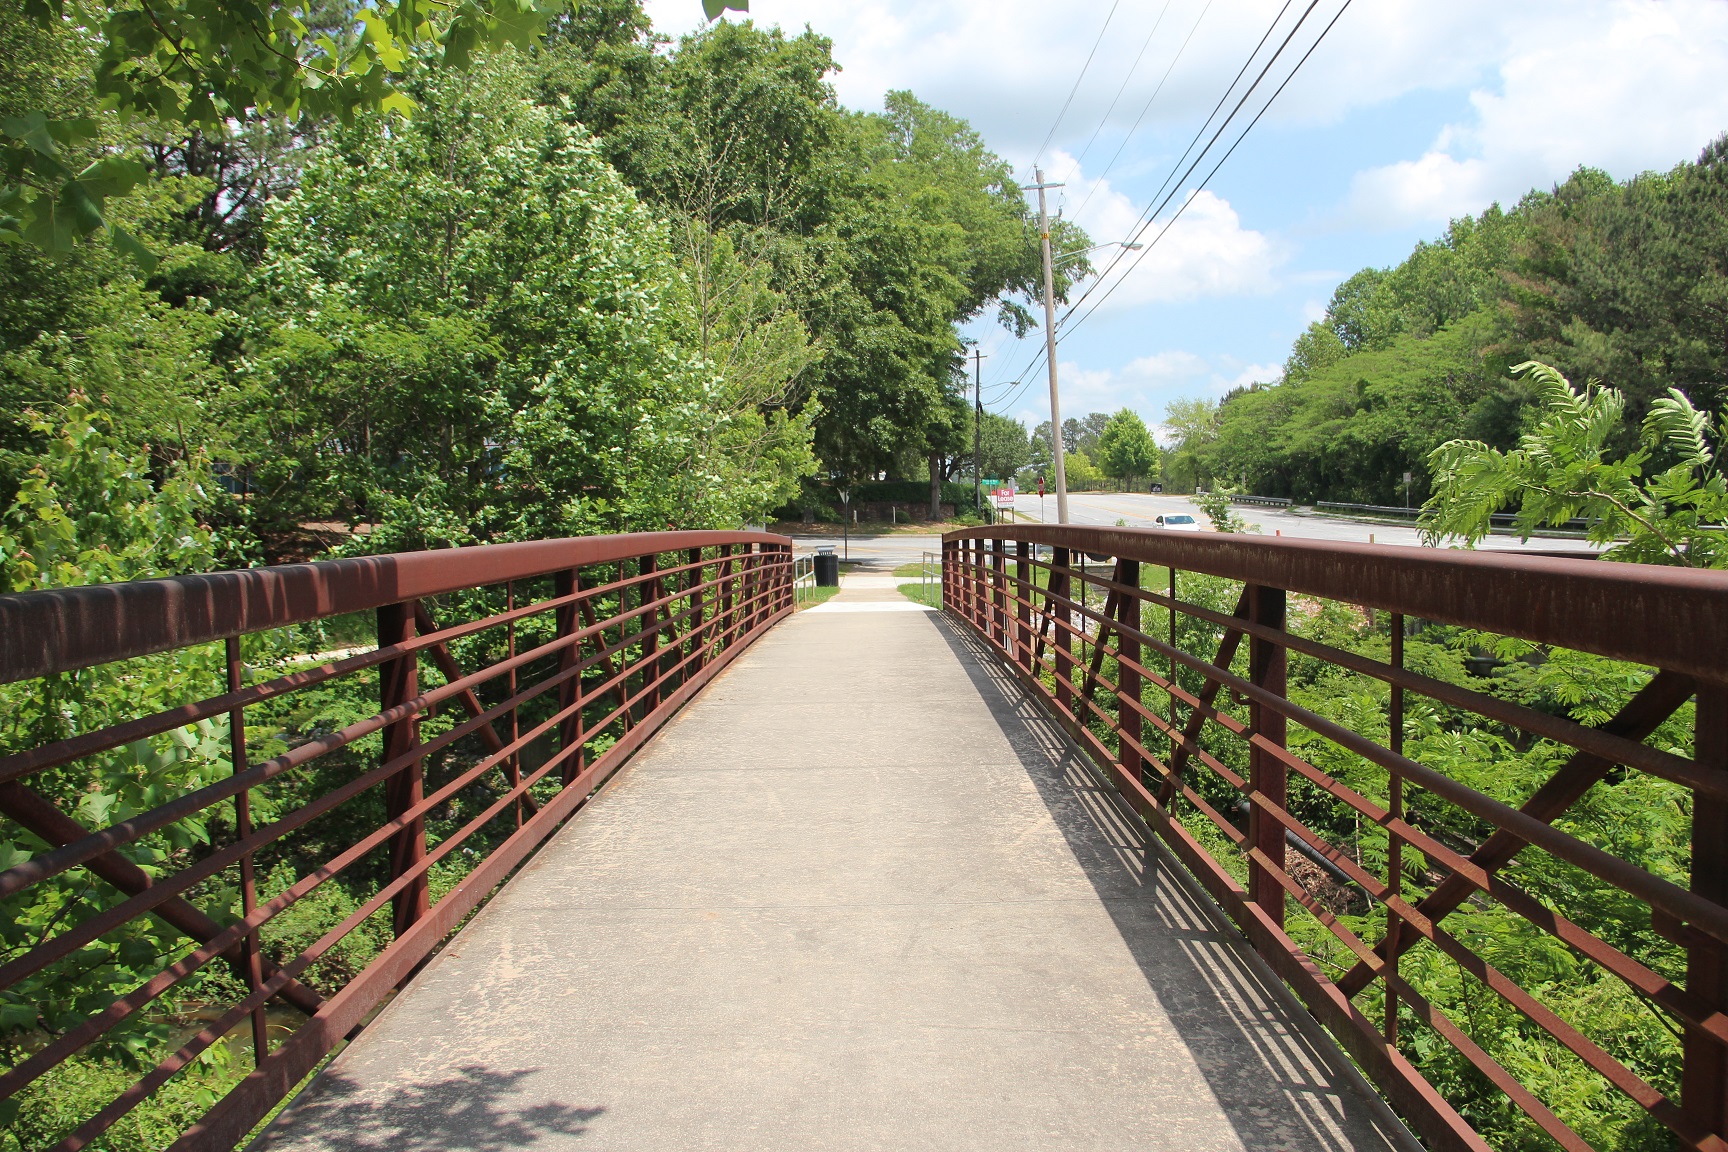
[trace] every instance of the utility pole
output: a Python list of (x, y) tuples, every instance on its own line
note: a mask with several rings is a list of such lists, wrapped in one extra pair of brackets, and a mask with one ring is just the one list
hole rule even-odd
[(1059, 524), (1069, 523), (1056, 356), (1055, 315), (1051, 237), (1046, 198), (1046, 188), (1063, 187), (1061, 183), (1045, 184), (1041, 169), (1035, 168), (1036, 187), (1038, 194), (1043, 271), (1043, 294), (1046, 319), (1045, 332), (1050, 401), (1053, 466)]
[(981, 420), (982, 416), (981, 397), (981, 361), (984, 357), (975, 346), (973, 354), (975, 366), (975, 434), (974, 457), (975, 489), (975, 512), (983, 515), (981, 463)]

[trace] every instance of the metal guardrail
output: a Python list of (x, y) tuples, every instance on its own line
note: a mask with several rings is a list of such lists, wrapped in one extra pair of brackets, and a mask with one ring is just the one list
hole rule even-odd
[[(0, 956), (0, 998), (13, 1005), (29, 981), (71, 976), (145, 939), (164, 941), (153, 977), (60, 1014), (0, 1077), (0, 1098), (11, 1098), (68, 1060), (137, 1024), (213, 964), (232, 970), (229, 999), (204, 1006), (215, 1018), (59, 1139), (58, 1152), (86, 1147), (211, 1049), (249, 1026), (255, 1068), (172, 1145), (174, 1152), (233, 1149), (642, 743), (737, 654), (793, 609), (795, 571), (789, 538), (742, 532), (669, 532), (498, 545), (0, 596), (0, 684), (40, 678), (50, 704), (71, 671), (203, 645), (222, 645), (221, 681), (168, 708), (0, 755), (0, 812), (31, 857), (0, 872), (0, 897), (12, 910), (38, 893), (67, 901), (43, 929)], [(206, 783), (88, 826), (73, 817), (112, 754), (207, 730), (221, 761)], [(262, 678), (241, 658), (245, 636), (358, 612), (375, 614), (377, 647), (312, 667), (286, 655)], [(340, 875), (358, 907), (309, 946), (286, 953), (268, 948), (271, 925)], [(308, 696), (357, 679), (376, 682), (377, 708), (332, 730), (295, 718)], [(391, 941), (363, 968), (342, 981), (316, 966), (376, 915), (389, 917)], [(198, 902), (223, 884), (238, 890), (237, 915), (221, 921)], [(293, 865), (294, 882), (273, 896), (259, 890), (262, 871)], [(331, 839), (314, 834), (331, 819), (346, 820), (334, 855), (300, 859)], [(126, 667), (130, 683), (174, 670), (171, 656)], [(434, 897), (432, 869), (460, 865), (454, 886)], [(273, 1004), (293, 1020), (280, 1041), (264, 1013)], [(262, 738), (276, 745), (260, 760), (248, 748)]]
[(1231, 497), (1231, 503), (1235, 504), (1264, 507), (1282, 508), (1291, 507), (1292, 501), (1288, 498), (1280, 498), (1238, 494)]
[[(1728, 574), (1562, 558), (1067, 527), (961, 530), (944, 536), (945, 609), (1010, 664), (1375, 1083), (1433, 1149), (1487, 1149), (1485, 1140), (1411, 1061), (1402, 1041), (1453, 1054), (1561, 1148), (1592, 1147), (1539, 1097), (1552, 1085), (1524, 1082), (1418, 987), (1439, 966), (1480, 1005), (1496, 1004), (1544, 1044), (1543, 1068), (1564, 1052), (1574, 1093), (1621, 1097), (1685, 1147), (1723, 1149), (1728, 1120)], [(1655, 671), (1615, 717), (1595, 728), (1407, 668), (1406, 622), (1449, 624), (1639, 664)], [(1675, 883), (1590, 843), (1590, 822), (1562, 823), (1595, 784), (1633, 772), (1666, 781), (1691, 819), (1690, 886)], [(1554, 745), (1557, 770), (1516, 808), (1405, 755), (1407, 719), (1437, 711)], [(1587, 1035), (1554, 1000), (1598, 977), (1620, 980), (1648, 1010), (1651, 1034), (1674, 1040), (1675, 1063), (1650, 1080), (1612, 1053), (1623, 1037)], [(1387, 718), (1351, 727), (1295, 703), (1286, 690), (1291, 661), (1319, 662), (1387, 686)], [(1326, 601), (1339, 602), (1386, 633), (1363, 651), (1347, 651), (1293, 631), (1290, 618), (1311, 616)], [(1650, 936), (1608, 939), (1568, 916), (1567, 890), (1542, 887), (1563, 877), (1616, 903), (1615, 921), (1650, 916)], [(1367, 914), (1338, 915), (1299, 874), (1285, 843), (1291, 834), (1348, 879)], [(1578, 969), (1559, 989), (1522, 987), (1492, 962), (1520, 944), (1569, 956)], [(1491, 941), (1449, 933), (1445, 918), (1466, 904), (1497, 905), (1529, 934)], [(1688, 702), (1694, 703), (1695, 759), (1652, 746), (1645, 739)], [(1344, 959), (1330, 974), (1292, 935), (1293, 930)], [(1234, 613), (1193, 602), (1240, 585)], [(1103, 572), (1076, 562), (1087, 552), (1116, 558)], [(1480, 830), (1475, 843), (1441, 826)], [(1245, 801), (1246, 829), (1229, 817)], [(1400, 969), (1412, 947), (1420, 963)]]
[[(1313, 505), (1314, 510), (1352, 515), (1358, 515), (1415, 520), (1422, 515), (1422, 507), (1385, 506), (1340, 502), (1316, 501)], [(1516, 513), (1497, 512), (1490, 515), (1490, 524), (1495, 527), (1513, 527), (1517, 522)], [(1589, 529), (1591, 522), (1581, 518), (1574, 518), (1556, 526), (1549, 526), (1563, 530), (1583, 532)]]

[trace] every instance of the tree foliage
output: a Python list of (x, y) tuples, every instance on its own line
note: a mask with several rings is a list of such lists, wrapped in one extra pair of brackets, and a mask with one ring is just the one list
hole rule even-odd
[[(1514, 368), (1535, 382), (1541, 408), (1516, 449), (1502, 452), (1478, 441), (1452, 440), (1433, 451), (1435, 493), (1423, 509), (1424, 536), (1432, 543), (1459, 537), (1472, 546), (1488, 534), (1491, 515), (1509, 506), (1517, 508), (1515, 526), (1523, 536), (1582, 517), (1593, 542), (1614, 545), (1607, 554), (1614, 559), (1715, 568), (1728, 567), (1728, 490), (1717, 459), (1728, 419), (1715, 426), (1678, 388), (1653, 402), (1642, 423), (1642, 449), (1616, 458), (1611, 447), (1624, 423), (1626, 403), (1621, 393), (1591, 381), (1580, 391), (1551, 366), (1533, 362)], [(1659, 461), (1667, 464), (1646, 476), (1645, 466)]]
[[(1718, 140), (1694, 162), (1617, 183), (1599, 171), (1582, 169), (1549, 191), (1533, 191), (1507, 211), (1496, 204), (1477, 216), (1456, 219), (1438, 241), (1418, 245), (1409, 258), (1391, 269), (1365, 269), (1338, 285), (1325, 315), (1295, 341), (1280, 380), (1263, 382), (1224, 397), (1215, 434), (1182, 442), (1182, 474), (1221, 476), (1263, 495), (1387, 504), (1404, 501), (1403, 473), (1410, 472), (1415, 500), (1429, 497), (1435, 448), (1454, 439), (1479, 441), (1504, 453), (1547, 406), (1530, 380), (1511, 371), (1515, 364), (1537, 359), (1573, 379), (1599, 378), (1625, 397), (1627, 413), (1642, 413), (1676, 387), (1714, 419), (1728, 400), (1728, 337), (1722, 302), (1728, 295), (1728, 144)], [(1635, 418), (1624, 416), (1605, 444), (1622, 456), (1638, 451), (1643, 431)]]
[(1129, 408), (1125, 407), (1111, 416), (1097, 439), (1098, 463), (1105, 475), (1120, 480), (1146, 477), (1156, 473), (1160, 462), (1158, 449), (1140, 416)]

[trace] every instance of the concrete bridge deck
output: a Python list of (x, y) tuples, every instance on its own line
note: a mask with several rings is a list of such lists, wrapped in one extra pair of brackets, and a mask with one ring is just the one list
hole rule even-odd
[(957, 628), (880, 587), (848, 592), (775, 628), (683, 712), (483, 910), (282, 1115), (258, 1144), (271, 1152), (484, 1150), (909, 1149), (1393, 1149), (1414, 1143), (1164, 852), (1145, 848), (1059, 730)]

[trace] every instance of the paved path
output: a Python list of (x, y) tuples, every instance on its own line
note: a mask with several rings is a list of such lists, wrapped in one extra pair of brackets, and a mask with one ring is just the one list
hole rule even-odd
[(258, 1146), (271, 1152), (503, 1150), (979, 1150), (1391, 1150), (1407, 1139), (1310, 1023), (1292, 1008), (1163, 853), (1151, 857), (1062, 737), (954, 626), (881, 588), (858, 587), (777, 627), (718, 679), (516, 877), (279, 1120)]

